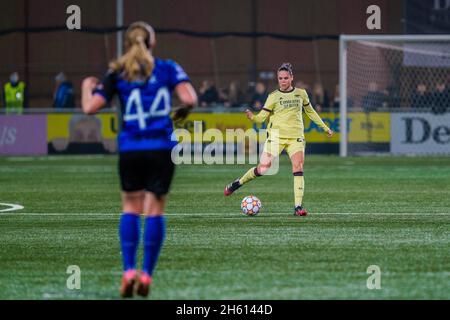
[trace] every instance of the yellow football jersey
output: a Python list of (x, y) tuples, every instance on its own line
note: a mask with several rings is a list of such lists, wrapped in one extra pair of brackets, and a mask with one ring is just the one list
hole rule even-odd
[(284, 92), (279, 90), (273, 91), (268, 97), (263, 108), (258, 114), (254, 116), (252, 120), (258, 123), (263, 123), (269, 116), (268, 131), (271, 137), (277, 136), (280, 138), (304, 138), (304, 128), (302, 114), (303, 109), (308, 116), (308, 117), (327, 132), (329, 129), (316, 112), (312, 106), (305, 90), (298, 88), (294, 88), (290, 91)]

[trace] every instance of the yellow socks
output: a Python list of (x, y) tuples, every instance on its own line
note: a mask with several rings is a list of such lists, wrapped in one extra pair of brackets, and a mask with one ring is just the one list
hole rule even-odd
[(239, 180), (240, 185), (242, 185), (258, 177), (262, 175), (258, 173), (257, 167), (252, 167), (254, 168), (249, 169)]
[(294, 178), (294, 191), (295, 203), (295, 207), (300, 206), (302, 205), (302, 201), (304, 193), (304, 181), (303, 172), (295, 172), (294, 174), (293, 172)]

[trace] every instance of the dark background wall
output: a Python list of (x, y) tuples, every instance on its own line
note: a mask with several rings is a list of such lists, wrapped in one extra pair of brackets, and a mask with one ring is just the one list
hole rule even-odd
[[(266, 32), (290, 35), (351, 34), (403, 34), (404, 0), (276, 0), (195, 0), (191, 1), (163, 0), (125, 0), (125, 25), (137, 20), (145, 20), (158, 29), (176, 28), (202, 32)], [(244, 86), (261, 71), (273, 71), (284, 61), (289, 61), (293, 64), (296, 78), (311, 84), (320, 80), (331, 94), (338, 79), (338, 40), (306, 41), (284, 41), (265, 37), (256, 39), (233, 37), (214, 39), (196, 38), (173, 33), (157, 34), (157, 46), (154, 52), (156, 56), (173, 59), (180, 63), (190, 75), (197, 89), (203, 79), (214, 81), (219, 86), (225, 86), (234, 79)], [(71, 31), (38, 33), (15, 33), (0, 37), (0, 83), (4, 83), (12, 71), (19, 71), (21, 78), (26, 80), (29, 87), (31, 107), (50, 107), (54, 86), (54, 76), (63, 70), (74, 83), (79, 97), (81, 78), (91, 74), (100, 76), (105, 72), (109, 60), (115, 57), (116, 47), (115, 34), (97, 35)], [(5, 1), (0, 2), (0, 30), (15, 28), (55, 26), (64, 26), (67, 18), (66, 9), (71, 4), (80, 5), (82, 12), (82, 27), (110, 27), (115, 25), (116, 8), (114, 0), (68, 0), (29, 0)], [(371, 31), (366, 28), (366, 8), (372, 4), (380, 5), (382, 13), (382, 30)]]

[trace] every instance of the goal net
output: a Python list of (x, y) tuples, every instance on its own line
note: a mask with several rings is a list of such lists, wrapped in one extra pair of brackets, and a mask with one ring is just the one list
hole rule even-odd
[(450, 36), (443, 35), (415, 36), (356, 36), (342, 35), (340, 41), (340, 155), (393, 154), (425, 155), (432, 154), (450, 154)]

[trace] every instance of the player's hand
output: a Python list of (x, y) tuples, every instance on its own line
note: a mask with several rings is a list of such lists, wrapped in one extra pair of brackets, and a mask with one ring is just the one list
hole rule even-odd
[(331, 138), (333, 135), (333, 131), (330, 129), (326, 132), (328, 137)]
[(100, 82), (98, 78), (94, 77), (88, 77), (84, 79), (82, 83), (82, 88), (85, 90), (93, 90), (98, 84)]
[(248, 109), (245, 110), (246, 117), (250, 120), (252, 120), (254, 116), (252, 111), (251, 111)]
[(190, 112), (191, 108), (187, 107), (180, 107), (174, 111), (173, 121), (179, 121), (183, 120), (187, 118)]

